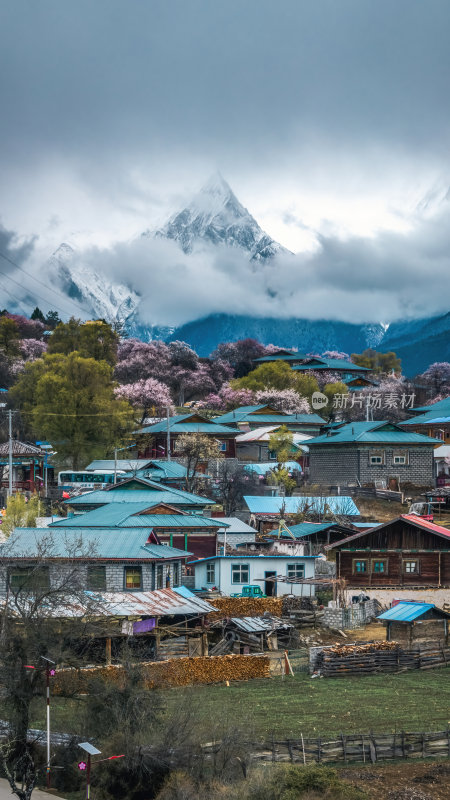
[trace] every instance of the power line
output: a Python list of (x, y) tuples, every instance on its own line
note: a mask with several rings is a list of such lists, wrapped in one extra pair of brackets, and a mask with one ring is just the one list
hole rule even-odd
[[(68, 302), (85, 314), (86, 310), (80, 305), (71, 299), (65, 296), (60, 292), (48, 286), (42, 281), (27, 271), (6, 255), (0, 251), (0, 257), (2, 258), (30, 278), (47, 290), (64, 300)], [(45, 303), (49, 303), (48, 298), (44, 298), (40, 295), (34, 292), (35, 296)], [(8, 275), (0, 271), (0, 273), (11, 280), (19, 286), (22, 286)], [(57, 310), (63, 313), (68, 313), (59, 308), (55, 306)]]

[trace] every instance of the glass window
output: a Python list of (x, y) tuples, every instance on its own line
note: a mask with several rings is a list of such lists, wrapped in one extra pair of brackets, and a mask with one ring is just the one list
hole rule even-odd
[(132, 567), (130, 568), (125, 568), (124, 572), (125, 574), (125, 589), (142, 589), (142, 571), (140, 567)]
[(9, 573), (9, 584), (12, 591), (31, 591), (29, 592), (45, 591), (50, 588), (50, 584), (49, 571), (48, 567), (38, 566), (32, 566), (28, 567), (24, 567), (12, 568)]
[(208, 584), (209, 583), (214, 584), (215, 582), (215, 562), (207, 564), (207, 574), (206, 579)]
[(394, 455), (393, 459), (393, 463), (398, 465), (402, 465), (406, 464), (406, 456), (402, 455)]
[(226, 452), (227, 448), (227, 443), (225, 442), (220, 442), (219, 445), (219, 450), (222, 452)]
[(91, 591), (102, 590), (106, 590), (106, 570), (105, 566), (94, 566), (87, 566), (87, 589)]
[(419, 562), (416, 560), (407, 560), (409, 561), (404, 561), (404, 569), (405, 573), (410, 574), (418, 574), (419, 572)]
[(180, 567), (179, 563), (174, 563), (173, 568), (173, 585), (174, 587), (179, 586), (180, 580)]
[(381, 465), (383, 462), (382, 456), (377, 456), (379, 455), (375, 456), (371, 456), (370, 459), (371, 464), (376, 465)]
[(232, 564), (232, 584), (245, 584), (249, 583), (249, 564)]
[(277, 455), (275, 451), (271, 450), (268, 451), (268, 456), (269, 460), (275, 460), (277, 459)]
[(355, 560), (354, 563), (354, 573), (360, 574), (368, 572), (367, 571), (367, 561), (365, 560)]
[(305, 564), (289, 564), (287, 570), (287, 574), (289, 578), (304, 578), (305, 574)]
[(383, 560), (381, 561), (376, 560), (372, 562), (372, 572), (374, 573), (378, 573), (378, 574), (387, 572), (387, 562)]
[(156, 568), (156, 589), (163, 589), (163, 565), (158, 564)]

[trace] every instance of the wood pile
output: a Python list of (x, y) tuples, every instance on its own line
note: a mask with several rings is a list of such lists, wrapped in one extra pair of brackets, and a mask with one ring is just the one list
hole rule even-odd
[(341, 645), (325, 648), (318, 652), (315, 664), (315, 671), (319, 671), (324, 677), (332, 677), (342, 675), (375, 673), (382, 672), (396, 672), (414, 669), (427, 669), (442, 665), (450, 665), (450, 648), (444, 648), (440, 642), (432, 643), (409, 650), (402, 649), (397, 642), (376, 642), (362, 645)]
[[(268, 658), (264, 656), (238, 655), (226, 655), (214, 657), (179, 658), (162, 662), (147, 662), (140, 665), (144, 682), (147, 688), (182, 686), (197, 684), (210, 684), (270, 677), (270, 663)], [(122, 688), (127, 682), (127, 672), (120, 666), (108, 666), (77, 669), (60, 669), (55, 676), (52, 690), (54, 694), (66, 695), (89, 693), (92, 682), (96, 679), (101, 679)]]
[(207, 615), (207, 619), (211, 621), (225, 616), (230, 617), (252, 617), (261, 616), (266, 612), (278, 617), (282, 617), (282, 599), (273, 597), (263, 598), (227, 597), (219, 597), (210, 602), (219, 610)]

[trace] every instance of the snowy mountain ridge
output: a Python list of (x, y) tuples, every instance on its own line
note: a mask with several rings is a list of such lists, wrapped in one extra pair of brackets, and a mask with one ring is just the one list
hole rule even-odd
[(238, 248), (248, 253), (250, 261), (256, 261), (268, 259), (276, 255), (286, 254), (290, 252), (264, 232), (250, 213), (239, 201), (228, 184), (218, 172), (206, 183), (183, 210), (174, 214), (163, 227), (154, 232), (149, 230), (142, 233), (144, 237), (157, 237), (175, 240), (186, 254), (191, 254), (204, 243)]

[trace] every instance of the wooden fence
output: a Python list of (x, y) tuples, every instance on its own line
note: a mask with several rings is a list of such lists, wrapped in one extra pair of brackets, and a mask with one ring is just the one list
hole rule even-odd
[[(273, 739), (262, 743), (249, 743), (250, 760), (254, 762), (284, 762), (300, 764), (327, 763), (377, 762), (383, 760), (429, 758), (450, 758), (450, 727), (446, 731), (409, 733), (403, 732), (380, 734), (369, 733), (348, 735), (340, 734), (338, 738), (321, 737), (280, 740)], [(202, 747), (206, 756), (214, 754), (216, 748), (220, 748), (220, 743), (210, 744)]]
[(314, 667), (315, 671), (319, 671), (325, 677), (335, 677), (343, 675), (365, 674), (387, 672), (397, 672), (416, 669), (421, 670), (450, 665), (450, 648), (445, 647), (442, 642), (428, 642), (408, 651), (393, 643), (388, 643), (395, 646), (388, 649), (372, 649), (368, 646), (343, 646), (332, 648), (325, 648), (317, 653)]

